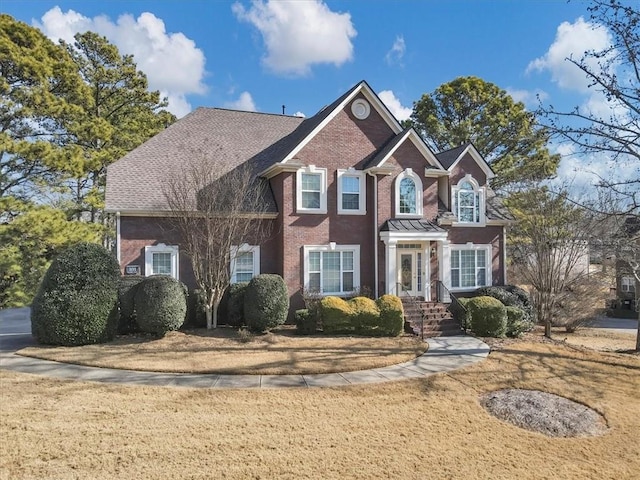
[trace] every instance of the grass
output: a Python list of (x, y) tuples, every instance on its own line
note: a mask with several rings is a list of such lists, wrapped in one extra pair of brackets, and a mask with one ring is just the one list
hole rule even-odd
[[(640, 469), (637, 447), (640, 443), (640, 357), (596, 352), (557, 344), (520, 341), (502, 345), (485, 361), (458, 371), (417, 380), (329, 389), (239, 390), (207, 390), (111, 385), (57, 380), (0, 370), (0, 436), (2, 443), (0, 478), (94, 479), (150, 478), (359, 479), (395, 478), (538, 479), (632, 479)], [(585, 404), (604, 415), (610, 429), (603, 436), (584, 438), (551, 438), (515, 427), (490, 416), (478, 403), (482, 393), (504, 388), (542, 389)]]
[(106, 344), (75, 347), (29, 347), (19, 351), (21, 355), (75, 364), (124, 369), (165, 372), (244, 374), (302, 374), (343, 372), (382, 367), (411, 360), (425, 352), (427, 345), (414, 336), (404, 336), (393, 338), (381, 338), (338, 336), (297, 336), (291, 328), (286, 327), (272, 333), (246, 338), (236, 330), (227, 328), (181, 332), (171, 332), (161, 339), (139, 336), (120, 337)]

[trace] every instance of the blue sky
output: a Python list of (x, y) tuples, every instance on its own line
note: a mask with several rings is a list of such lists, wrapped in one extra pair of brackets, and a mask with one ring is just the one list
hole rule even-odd
[[(57, 1), (1, 0), (0, 10), (43, 30), (49, 37), (70, 39), (77, 31), (93, 30), (106, 36), (124, 52), (134, 54), (138, 67), (147, 74), (152, 88), (161, 90), (170, 99), (170, 109), (180, 117), (199, 105), (281, 113), (283, 103), (287, 114), (312, 115), (364, 78), (400, 120), (406, 117), (420, 96), (459, 76), (475, 75), (500, 86), (533, 109), (537, 104), (536, 95), (559, 108), (585, 104), (599, 109), (604, 103), (587, 88), (583, 77), (563, 59), (572, 54), (579, 56), (588, 48), (604, 48), (609, 40), (605, 30), (588, 22), (587, 2), (580, 0), (368, 0), (298, 0), (284, 1), (262, 0), (212, 1), (201, 0), (107, 1)], [(585, 161), (573, 158), (570, 146), (556, 145), (557, 150), (568, 155), (562, 166), (567, 177)]]

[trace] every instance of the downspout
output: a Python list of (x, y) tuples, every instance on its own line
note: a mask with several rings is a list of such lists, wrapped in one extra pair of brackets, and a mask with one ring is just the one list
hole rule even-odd
[(503, 285), (508, 285), (507, 276), (507, 243), (506, 226), (503, 226), (503, 241), (502, 250), (503, 272)]
[(376, 174), (370, 175), (373, 177), (374, 203), (374, 211), (373, 232), (374, 236), (373, 240), (374, 246), (374, 294), (375, 298), (379, 298), (379, 270), (378, 247), (378, 237), (377, 239), (378, 232), (377, 228), (378, 220), (378, 179)]
[(120, 213), (118, 210), (116, 213), (116, 257), (119, 264), (120, 264), (121, 258), (121, 230), (120, 217)]

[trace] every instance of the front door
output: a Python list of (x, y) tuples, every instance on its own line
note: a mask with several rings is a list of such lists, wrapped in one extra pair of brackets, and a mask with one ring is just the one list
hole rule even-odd
[(399, 253), (398, 261), (399, 269), (399, 284), (401, 293), (416, 296), (420, 296), (421, 285), (422, 281), (421, 276), (421, 261), (422, 253), (415, 251), (403, 251)]

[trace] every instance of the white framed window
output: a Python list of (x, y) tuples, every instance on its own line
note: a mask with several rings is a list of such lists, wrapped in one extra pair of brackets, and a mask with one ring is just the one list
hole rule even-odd
[(260, 247), (258, 246), (243, 244), (244, 245), (232, 247), (231, 256), (231, 263), (230, 267), (231, 275), (231, 283), (247, 282), (260, 273)]
[(337, 245), (333, 244), (325, 246), (303, 246), (304, 264), (304, 288), (309, 291), (329, 295), (348, 295), (360, 287), (360, 245)]
[(313, 165), (297, 170), (296, 179), (296, 211), (300, 213), (306, 213), (327, 214), (327, 170), (323, 168), (317, 168)]
[(484, 192), (484, 188), (479, 187), (479, 184), (470, 175), (466, 175), (457, 185), (452, 188), (452, 200), (453, 206), (452, 210), (457, 219), (458, 223), (484, 224), (485, 220)]
[(621, 290), (624, 292), (635, 292), (635, 278), (632, 276), (622, 276), (621, 279)]
[(338, 188), (338, 204), (337, 208), (338, 214), (355, 214), (362, 215), (366, 214), (366, 199), (365, 195), (366, 191), (365, 176), (364, 172), (358, 171), (354, 169), (337, 170)]
[(395, 204), (397, 217), (407, 217), (418, 218), (422, 217), (423, 209), (423, 200), (422, 202), (423, 188), (422, 183), (419, 177), (411, 168), (407, 168), (395, 179)]
[(467, 290), (481, 287), (491, 285), (491, 245), (452, 245), (450, 253), (450, 268), (451, 290)]
[(166, 245), (161, 243), (161, 244), (145, 247), (145, 276), (156, 275), (168, 275), (179, 280), (179, 246)]

